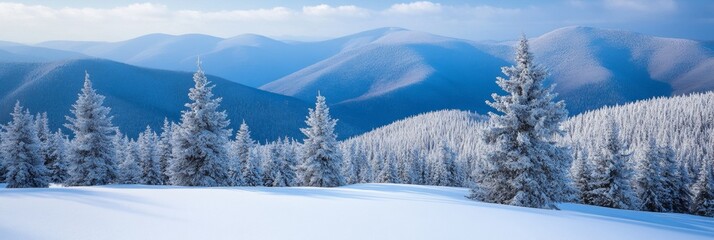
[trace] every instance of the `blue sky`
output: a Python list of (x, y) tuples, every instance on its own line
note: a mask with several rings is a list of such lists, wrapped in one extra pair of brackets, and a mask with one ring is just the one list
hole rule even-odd
[(167, 0), (141, 1), (126, 0), (112, 1), (67, 0), (63, 1), (36, 0), (0, 2), (0, 40), (28, 43), (59, 40), (120, 41), (151, 33), (183, 34), (190, 33), (200, 33), (223, 37), (229, 37), (246, 33), (254, 33), (281, 39), (312, 40), (329, 38), (381, 27), (400, 27), (454, 37), (475, 40), (503, 40), (514, 39), (522, 33), (532, 36), (537, 36), (560, 27), (577, 25), (634, 31), (657, 36), (686, 38), (701, 40), (714, 40), (714, 1), (708, 0), (563, 0), (541, 1), (498, 1), (494, 0), (472, 1), (459, 0), (405, 1), (384, 0), (380, 1), (315, 0), (297, 1), (264, 0), (260, 1), (171, 1)]

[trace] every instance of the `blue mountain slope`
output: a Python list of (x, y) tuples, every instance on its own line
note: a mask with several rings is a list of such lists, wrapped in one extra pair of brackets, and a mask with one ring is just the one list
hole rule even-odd
[[(114, 123), (131, 136), (135, 136), (148, 125), (157, 130), (161, 127), (164, 117), (172, 121), (178, 121), (185, 103), (189, 101), (187, 94), (189, 88), (193, 86), (192, 73), (186, 72), (175, 72), (142, 68), (105, 60), (87, 59), (46, 63), (0, 63), (0, 123), (10, 121), (10, 112), (14, 103), (18, 100), (33, 112), (47, 112), (54, 130), (66, 122), (64, 116), (69, 115), (70, 106), (76, 99), (82, 83), (85, 69), (89, 72), (97, 91), (107, 97), (104, 104), (112, 108), (111, 114), (115, 116)], [(220, 109), (226, 110), (231, 122), (231, 128), (236, 129), (243, 118), (252, 129), (254, 138), (262, 141), (275, 139), (282, 136), (301, 138), (300, 127), (304, 127), (304, 119), (311, 104), (292, 98), (258, 90), (213, 76), (208, 77), (215, 85), (214, 92), (216, 96), (224, 98)], [(338, 129), (346, 137), (356, 132), (342, 121)]]

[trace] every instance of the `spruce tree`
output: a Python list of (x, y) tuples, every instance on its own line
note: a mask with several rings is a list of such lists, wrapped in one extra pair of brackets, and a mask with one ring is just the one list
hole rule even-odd
[(457, 172), (454, 158), (454, 154), (452, 150), (448, 147), (444, 141), (440, 141), (435, 148), (429, 158), (431, 169), (430, 174), (431, 172), (431, 185), (442, 186), (456, 186), (457, 184), (456, 172)]
[(692, 187), (693, 196), (692, 201), (690, 212), (697, 215), (714, 217), (714, 174), (713, 174), (711, 158), (703, 163), (701, 167), (698, 175), (697, 180)]
[(231, 130), (225, 128), (230, 124), (225, 111), (217, 111), (222, 98), (213, 98), (212, 90), (214, 86), (209, 82), (200, 66), (199, 61), (198, 69), (193, 78), (195, 84), (188, 94), (191, 102), (186, 104), (187, 110), (182, 111), (181, 122), (172, 129), (172, 161), (170, 166), (171, 182), (176, 185), (187, 186), (229, 186), (231, 182), (228, 176), (227, 147), (228, 139), (231, 134)]
[(556, 208), (555, 204), (572, 198), (568, 194), (572, 191), (566, 171), (571, 161), (571, 157), (566, 148), (557, 146), (553, 139), (555, 135), (562, 134), (559, 128), (561, 123), (567, 115), (564, 102), (554, 102), (555, 95), (551, 89), (543, 86), (546, 74), (543, 69), (534, 64), (529, 48), (527, 39), (523, 36), (518, 45), (515, 58), (516, 66), (506, 67), (501, 69), (508, 79), (498, 77), (497, 84), (509, 95), (501, 96), (493, 93), (494, 102), (486, 102), (502, 114), (489, 113), (491, 126), (484, 134), (484, 140), (495, 147), (486, 155), (487, 167), (482, 176), (474, 176), (482, 178), (478, 191), (483, 191), (482, 200), (489, 202), (539, 208)]
[(232, 151), (237, 161), (233, 166), (238, 172), (241, 176), (234, 176), (234, 180), (238, 185), (253, 186), (262, 186), (261, 169), (254, 153), (255, 143), (251, 137), (248, 125), (243, 121), (240, 126), (238, 131), (236, 134), (236, 138), (232, 147)]
[(676, 186), (675, 192), (675, 196), (673, 200), (673, 211), (677, 213), (689, 213), (690, 208), (693, 197), (692, 193), (690, 190), (690, 185), (692, 184), (692, 180), (689, 174), (685, 165), (680, 163), (677, 170), (676, 175), (677, 176), (679, 185)]
[(0, 153), (5, 161), (7, 171), (6, 176), (7, 188), (45, 188), (49, 186), (49, 173), (44, 164), (44, 161), (40, 153), (41, 143), (37, 135), (37, 129), (34, 121), (28, 110), (23, 110), (18, 100), (11, 114), (13, 120), (5, 126), (3, 126), (4, 130), (2, 142), (0, 144)]
[(280, 150), (278, 144), (274, 142), (265, 145), (263, 149), (262, 158), (263, 180), (262, 178), (263, 185), (268, 187), (279, 186), (285, 182), (282, 178), (280, 168), (280, 166), (278, 162), (280, 158)]
[(171, 153), (172, 149), (171, 144), (171, 125), (165, 117), (164, 122), (162, 127), (162, 131), (159, 137), (157, 145), (157, 149), (159, 158), (161, 175), (161, 182), (166, 185), (170, 185), (170, 178), (171, 174), (169, 170), (170, 163), (172, 158)]
[(654, 138), (650, 138), (649, 143), (641, 147), (638, 153), (637, 160), (637, 170), (635, 182), (635, 187), (640, 203), (639, 209), (647, 211), (661, 212), (666, 211), (665, 205), (660, 198), (665, 191), (661, 177), (661, 173), (660, 158), (659, 151)]
[(296, 169), (297, 165), (296, 160), (296, 153), (292, 142), (286, 137), (281, 141), (279, 142), (280, 148), (280, 157), (278, 162), (281, 179), (276, 179), (274, 186), (279, 187), (293, 186), (296, 185), (297, 178), (296, 173)]
[(138, 147), (136, 142), (130, 140), (125, 136), (122, 144), (123, 148), (123, 157), (124, 157), (118, 166), (119, 172), (119, 183), (124, 184), (139, 184), (143, 183), (142, 175), (143, 169), (142, 163), (139, 158)]
[(105, 97), (99, 94), (93, 89), (88, 73), (85, 73), (84, 85), (77, 100), (72, 106), (72, 112), (75, 117), (65, 117), (70, 122), (64, 125), (74, 133), (74, 137), (69, 152), (69, 157), (71, 161), (70, 173), (70, 177), (67, 181), (67, 185), (74, 186), (103, 185), (113, 183), (117, 176), (115, 153), (112, 144), (112, 134), (116, 131), (111, 122), (112, 118), (109, 116), (110, 108), (103, 106)]
[(389, 153), (383, 156), (383, 160), (382, 167), (377, 177), (377, 181), (381, 183), (398, 183), (398, 179), (395, 160), (395, 156), (394, 156), (393, 152), (389, 152)]
[(50, 181), (54, 183), (63, 184), (69, 177), (69, 165), (70, 165), (66, 150), (67, 142), (66, 136), (62, 133), (61, 129), (59, 129), (49, 137), (47, 145), (47, 154), (45, 159), (45, 163), (50, 173)]
[(138, 146), (138, 152), (139, 160), (142, 164), (142, 184), (151, 185), (163, 185), (159, 154), (157, 150), (157, 142), (158, 137), (155, 132), (154, 133), (148, 125), (144, 132), (140, 134), (137, 142)]
[(302, 133), (306, 135), (301, 150), (301, 157), (300, 174), (302, 183), (307, 186), (324, 187), (335, 187), (345, 184), (341, 173), (341, 155), (339, 151), (334, 130), (337, 120), (331, 118), (329, 110), (324, 97), (318, 93), (316, 104), (314, 109), (309, 109), (309, 114), (306, 121), (308, 127), (301, 129)]
[(592, 181), (592, 204), (606, 207), (624, 209), (638, 209), (636, 196), (631, 187), (632, 174), (626, 163), (629, 156), (625, 151), (619, 137), (619, 128), (612, 120), (605, 129), (605, 135), (599, 138), (601, 140), (593, 151), (597, 151), (600, 153), (597, 158)]
[(675, 207), (675, 202), (678, 197), (679, 191), (681, 187), (684, 183), (680, 182), (682, 180), (678, 173), (678, 166), (677, 162), (675, 158), (675, 153), (670, 144), (668, 142), (667, 144), (658, 148), (659, 152), (659, 156), (661, 157), (661, 162), (660, 162), (662, 170), (661, 177), (663, 186), (665, 191), (661, 194), (660, 198), (664, 205), (666, 211), (670, 212), (674, 211)]
[(590, 159), (594, 159), (596, 157), (591, 157), (591, 154), (582, 149), (578, 149), (574, 158), (574, 161), (571, 168), (571, 175), (575, 186), (579, 195), (579, 201), (584, 204), (592, 205), (594, 201), (593, 190), (592, 182), (594, 183), (592, 171), (593, 168), (590, 163)]

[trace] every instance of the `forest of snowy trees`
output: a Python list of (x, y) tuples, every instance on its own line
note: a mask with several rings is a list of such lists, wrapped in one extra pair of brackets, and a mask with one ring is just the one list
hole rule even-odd
[(552, 89), (542, 86), (546, 73), (533, 62), (524, 37), (519, 44), (514, 66), (502, 69), (507, 78), (499, 78), (497, 82), (507, 95), (494, 95), (494, 101), (488, 103), (498, 111), (487, 116), (453, 110), (427, 113), (393, 123), (362, 135), (338, 142), (334, 130), (338, 120), (331, 118), (326, 99), (318, 93), (315, 107), (309, 110), (302, 140), (282, 138), (272, 142), (257, 143), (251, 137), (249, 126), (243, 121), (238, 130), (226, 129), (230, 121), (220, 107), (221, 99), (213, 96), (212, 85), (200, 67), (194, 75), (194, 87), (189, 90), (189, 100), (179, 122), (166, 121), (158, 133), (148, 127), (135, 139), (130, 139), (113, 125), (110, 108), (103, 105), (104, 97), (93, 88), (88, 73), (65, 126), (72, 134), (71, 138), (60, 129), (53, 131), (48, 128), (46, 114), (32, 114), (18, 102), (12, 112), (12, 121), (2, 126), (0, 133), (0, 182), (6, 182), (8, 188), (48, 187), (50, 183), (68, 186), (86, 186), (112, 184), (178, 185), (183, 186), (257, 186), (280, 187), (301, 186), (332, 187), (347, 184), (372, 182), (467, 187), (473, 189), (468, 197), (481, 201), (530, 207), (553, 208), (560, 202), (574, 202), (616, 208), (662, 212), (675, 212), (714, 216), (714, 92), (648, 100), (587, 112), (568, 119), (563, 102), (556, 102)]

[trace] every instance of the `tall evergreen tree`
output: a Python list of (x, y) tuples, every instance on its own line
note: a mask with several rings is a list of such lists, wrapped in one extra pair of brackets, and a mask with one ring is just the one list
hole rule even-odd
[(261, 186), (262, 184), (260, 164), (257, 161), (254, 151), (255, 147), (255, 143), (251, 137), (248, 125), (243, 121), (236, 135), (236, 138), (233, 144), (233, 152), (237, 161), (234, 167), (239, 170), (240, 176), (238, 177), (234, 177), (234, 181), (236, 181), (237, 185), (256, 186)]
[(280, 182), (284, 182), (283, 177), (280, 170), (280, 166), (278, 162), (280, 159), (280, 146), (275, 142), (264, 145), (262, 156), (262, 165), (263, 172), (262, 177), (263, 177), (262, 181), (264, 186), (270, 187), (278, 185), (279, 187)]
[(225, 111), (217, 111), (222, 98), (213, 98), (212, 90), (214, 86), (209, 82), (201, 68), (199, 60), (197, 72), (192, 76), (195, 84), (190, 90), (189, 97), (192, 102), (186, 104), (187, 110), (182, 111), (181, 123), (172, 130), (172, 160), (170, 168), (172, 175), (170, 180), (173, 184), (185, 186), (226, 186), (231, 184), (228, 176), (227, 147), (228, 139), (231, 134), (231, 130), (225, 128), (230, 124)]
[(143, 167), (141, 162), (139, 158), (138, 147), (136, 142), (130, 140), (125, 136), (123, 140), (123, 144), (120, 146), (123, 146), (122, 154), (124, 158), (121, 161), (118, 166), (119, 172), (118, 178), (118, 182), (124, 184), (141, 184), (143, 181), (142, 177)]
[(505, 96), (493, 94), (494, 101), (486, 103), (503, 114), (489, 113), (492, 125), (486, 132), (484, 140), (494, 146), (494, 150), (487, 154), (488, 168), (482, 178), (479, 190), (484, 192), (482, 201), (538, 208), (555, 208), (556, 203), (572, 198), (568, 194), (572, 191), (566, 171), (571, 161), (570, 155), (566, 149), (555, 144), (553, 137), (561, 133), (560, 124), (567, 115), (564, 102), (554, 102), (555, 95), (550, 88), (544, 88), (543, 83), (546, 73), (543, 69), (534, 64), (529, 48), (527, 39), (523, 36), (518, 45), (515, 58), (516, 66), (501, 68), (508, 79), (498, 77), (497, 84), (509, 94)]
[(693, 196), (690, 190), (690, 185), (692, 184), (692, 180), (687, 170), (685, 164), (680, 163), (677, 170), (676, 175), (679, 184), (676, 187), (674, 191), (675, 195), (673, 201), (673, 211), (677, 213), (689, 213), (690, 208)]
[(84, 85), (77, 100), (72, 106), (72, 112), (75, 117), (65, 117), (70, 122), (64, 125), (74, 133), (74, 137), (69, 151), (69, 155), (71, 160), (70, 177), (67, 181), (67, 185), (74, 186), (101, 185), (113, 183), (117, 176), (115, 154), (112, 144), (112, 135), (115, 130), (111, 122), (112, 118), (109, 116), (110, 108), (103, 106), (105, 97), (99, 94), (93, 89), (88, 73), (85, 73)]
[(280, 157), (278, 162), (281, 179), (276, 179), (274, 186), (279, 187), (293, 186), (296, 185), (297, 178), (296, 173), (297, 164), (295, 148), (293, 143), (286, 137), (281, 141), (279, 142), (280, 146)]
[(592, 204), (600, 206), (623, 209), (637, 209), (637, 199), (635, 194), (631, 187), (632, 175), (631, 170), (627, 167), (626, 163), (629, 156), (625, 151), (619, 137), (619, 127), (612, 120), (604, 130), (604, 136), (599, 138), (600, 142), (598, 142), (596, 151), (600, 153), (597, 158), (593, 176), (592, 187), (593, 199)]
[(590, 157), (590, 154), (586, 152), (582, 149), (578, 149), (575, 153), (574, 161), (571, 168), (571, 176), (573, 180), (574, 184), (579, 195), (579, 202), (592, 205), (594, 200), (592, 183), (594, 182), (592, 172), (592, 167), (590, 163), (590, 159), (595, 157)]
[(669, 143), (668, 143), (658, 148), (660, 158), (661, 170), (662, 168), (661, 177), (663, 186), (665, 191), (660, 196), (665, 208), (669, 212), (674, 211), (675, 207), (675, 201), (678, 197), (680, 187), (684, 184), (678, 173), (678, 165), (676, 160), (674, 151)]
[(163, 185), (159, 154), (157, 150), (157, 142), (158, 137), (155, 132), (154, 133), (148, 125), (144, 132), (140, 134), (137, 142), (138, 146), (138, 152), (139, 160), (142, 164), (142, 184), (151, 185)]
[(50, 181), (54, 183), (65, 183), (69, 177), (69, 160), (67, 156), (66, 147), (68, 141), (65, 136), (59, 128), (58, 131), (51, 135), (48, 140), (47, 146), (47, 153), (45, 161), (46, 166), (50, 172)]
[(334, 130), (337, 120), (331, 118), (324, 96), (322, 96), (318, 93), (316, 104), (314, 109), (309, 109), (309, 114), (306, 121), (308, 128), (301, 128), (302, 133), (306, 135), (301, 151), (302, 162), (300, 168), (300, 175), (302, 179), (302, 183), (308, 186), (325, 187), (335, 187), (345, 184), (341, 172), (341, 155), (338, 147)]
[(41, 142), (37, 135), (37, 129), (34, 121), (28, 110), (23, 110), (18, 100), (11, 115), (13, 120), (4, 127), (3, 140), (0, 144), (0, 154), (2, 154), (7, 168), (6, 178), (7, 184), (6, 188), (45, 188), (49, 186), (49, 173), (44, 164), (44, 161), (40, 153)]
[(457, 186), (457, 174), (456, 166), (454, 158), (454, 154), (452, 150), (448, 147), (444, 141), (440, 141), (429, 157), (429, 161), (431, 166), (431, 185), (444, 186)]
[(637, 170), (635, 182), (635, 187), (640, 203), (639, 209), (647, 211), (661, 212), (666, 211), (665, 205), (660, 197), (665, 191), (662, 180), (660, 177), (662, 172), (660, 164), (661, 156), (654, 138), (650, 138), (649, 142), (640, 148), (637, 157)]
[(377, 181), (381, 183), (398, 183), (398, 178), (397, 173), (394, 152), (390, 152), (383, 156), (383, 160), (382, 167), (377, 177)]
[(171, 128), (171, 124), (165, 117), (164, 122), (162, 127), (162, 131), (159, 137), (157, 145), (157, 149), (159, 158), (161, 175), (161, 182), (166, 185), (170, 185), (170, 178), (171, 174), (169, 168), (172, 156), (171, 155), (172, 148), (171, 145)]
[(697, 215), (714, 217), (714, 174), (712, 168), (712, 160), (703, 162), (705, 163), (700, 167), (700, 171), (697, 180), (692, 187), (693, 197), (690, 212)]

